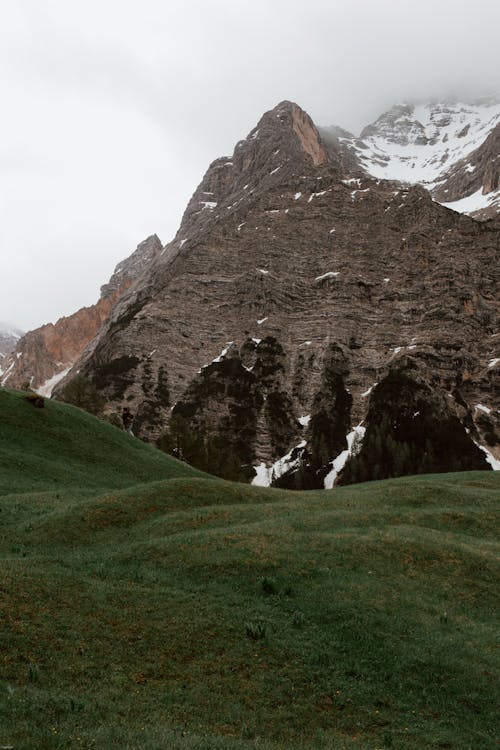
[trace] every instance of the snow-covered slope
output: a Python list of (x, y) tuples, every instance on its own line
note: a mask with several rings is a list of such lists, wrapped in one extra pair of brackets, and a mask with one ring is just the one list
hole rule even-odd
[[(353, 156), (362, 170), (376, 178), (421, 185), (431, 191), (438, 201), (457, 211), (471, 214), (491, 208), (490, 215), (500, 209), (500, 194), (498, 178), (486, 179), (485, 172), (491, 173), (492, 164), (498, 174), (500, 130), (500, 100), (489, 98), (466, 103), (455, 100), (440, 102), (406, 103), (397, 105), (364, 129), (358, 139), (345, 134), (338, 139), (343, 148)], [(489, 138), (488, 154), (481, 159), (481, 151)], [(451, 200), (447, 200), (448, 182), (453, 175), (453, 181), (449, 196)]]
[(471, 215), (475, 215), (489, 209), (494, 209), (496, 213), (500, 212), (500, 192), (499, 190), (486, 194), (483, 193), (483, 188), (479, 188), (477, 191), (463, 198), (448, 202), (440, 201), (445, 207), (455, 210), (460, 213), (465, 213)]

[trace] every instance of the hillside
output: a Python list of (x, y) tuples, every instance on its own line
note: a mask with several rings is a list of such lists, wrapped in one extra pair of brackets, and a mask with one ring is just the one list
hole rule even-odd
[(450, 748), (491, 750), (495, 745), (496, 708), (495, 603), (498, 579), (495, 515), (500, 475), (484, 472), (399, 479), (338, 488), (330, 492), (292, 493), (201, 478), (193, 471), (78, 410), (51, 402), (38, 412), (17, 393), (0, 392), (2, 477), (0, 505), (1, 619), (0, 745), (28, 750), (58, 750), (65, 748), (139, 750), (347, 750)]
[(35, 492), (57, 491), (90, 493), (105, 489), (117, 489), (144, 482), (184, 476), (202, 476), (202, 473), (149, 446), (82, 410), (46, 399), (44, 408), (39, 410), (26, 401), (24, 393), (0, 389), (0, 495)]

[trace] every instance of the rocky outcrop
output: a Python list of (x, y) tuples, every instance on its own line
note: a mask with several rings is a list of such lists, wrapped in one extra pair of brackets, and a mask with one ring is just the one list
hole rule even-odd
[(100, 292), (101, 299), (106, 299), (111, 297), (118, 298), (135, 280), (139, 279), (142, 275), (152, 264), (162, 251), (162, 245), (158, 236), (153, 234), (141, 242), (133, 253), (117, 265), (109, 281), (101, 287)]
[(359, 451), (351, 457), (340, 477), (340, 483), (344, 484), (386, 477), (448, 471), (479, 470), (484, 468), (485, 454), (469, 437), (471, 427), (475, 432), (472, 420), (468, 421), (470, 428), (464, 426), (460, 420), (455, 405), (450, 405), (447, 394), (430, 382), (419, 361), (405, 355), (374, 388), (365, 420), (365, 433)]
[[(390, 425), (393, 441), (407, 446), (394, 451), (412, 457), (384, 461), (379, 473), (396, 473), (402, 465), (414, 469), (491, 468), (475, 442), (484, 446), (491, 462), (499, 447), (498, 335), (500, 318), (498, 287), (500, 232), (495, 222), (480, 223), (436, 204), (425, 189), (365, 176), (351, 177), (334, 138), (329, 143), (297, 105), (285, 101), (266, 114), (245, 140), (238, 143), (232, 156), (213, 163), (190, 201), (174, 241), (165, 247), (143, 278), (118, 301), (96, 338), (55, 393), (60, 392), (77, 369), (104, 393), (109, 412), (131, 409), (134, 434), (154, 442), (175, 423), (177, 432), (167, 438), (180, 451), (202, 436), (195, 449), (206, 454), (215, 446), (237, 457), (244, 473), (291, 486), (324, 487), (337, 480), (350, 455), (361, 454), (361, 422), (366, 426), (367, 451), (387, 424), (377, 416), (389, 383), (404, 369), (414, 386), (408, 408), (426, 414), (415, 423), (432, 446), (432, 461), (416, 460), (421, 447), (408, 426)], [(402, 378), (386, 414), (397, 414), (410, 387)], [(447, 440), (457, 447), (447, 459), (441, 445)]]
[(2, 385), (21, 388), (26, 384), (46, 395), (50, 395), (53, 387), (62, 379), (77, 360), (109, 315), (115, 303), (161, 252), (162, 246), (157, 236), (153, 235), (141, 243), (131, 256), (117, 266), (109, 282), (101, 288), (101, 296), (96, 304), (79, 310), (70, 316), (61, 318), (54, 324), (50, 323), (27, 333), (18, 340), (15, 348), (3, 363)]

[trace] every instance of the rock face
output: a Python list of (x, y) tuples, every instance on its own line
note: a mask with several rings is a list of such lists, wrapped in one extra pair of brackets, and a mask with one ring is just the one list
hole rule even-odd
[[(214, 445), (238, 461), (248, 479), (294, 487), (331, 487), (333, 482), (419, 471), (440, 471), (461, 468), (489, 468), (500, 455), (499, 366), (500, 315), (498, 289), (500, 231), (496, 222), (481, 223), (436, 204), (425, 189), (367, 176), (352, 177), (352, 165), (337, 133), (323, 138), (309, 117), (295, 104), (284, 101), (262, 119), (230, 157), (213, 162), (189, 203), (176, 237), (158, 256), (146, 274), (118, 301), (94, 341), (55, 392), (60, 394), (77, 368), (105, 394), (110, 412), (132, 411), (134, 433), (153, 442), (173, 424), (169, 439), (181, 456), (188, 457), (188, 443), (206, 452)], [(369, 457), (380, 454), (377, 465)]]
[(61, 318), (54, 324), (50, 323), (27, 333), (18, 340), (14, 349), (9, 356), (4, 359), (1, 384), (13, 387), (21, 387), (26, 383), (44, 395), (50, 395), (53, 387), (62, 379), (77, 360), (109, 315), (115, 303), (161, 252), (162, 246), (157, 236), (153, 235), (141, 243), (131, 256), (117, 266), (109, 282), (101, 288), (101, 296), (96, 304), (79, 310), (71, 316)]
[(486, 139), (476, 150), (456, 163), (446, 174), (444, 182), (433, 190), (433, 197), (440, 202), (455, 210), (463, 210), (478, 219), (488, 219), (500, 214), (500, 121)]
[(499, 171), (500, 167), (500, 100), (491, 98), (468, 102), (457, 101), (408, 103), (395, 106), (363, 130), (359, 138), (335, 127), (324, 129), (325, 137), (336, 142), (353, 174), (363, 172), (376, 178), (396, 180), (408, 184), (418, 184), (428, 188), (435, 200), (459, 212), (463, 212), (480, 219), (488, 219), (500, 213)]

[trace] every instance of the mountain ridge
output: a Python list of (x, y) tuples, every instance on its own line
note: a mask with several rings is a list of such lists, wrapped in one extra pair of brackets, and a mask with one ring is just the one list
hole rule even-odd
[(48, 323), (19, 337), (10, 353), (4, 358), (0, 372), (1, 386), (23, 387), (27, 384), (45, 396), (50, 396), (53, 388), (69, 371), (108, 317), (116, 302), (153, 261), (162, 249), (161, 243), (157, 235), (152, 235), (138, 245), (135, 251), (126, 259), (118, 264), (108, 282), (101, 287), (100, 296), (96, 304), (82, 308), (71, 315), (60, 318), (56, 323)]

